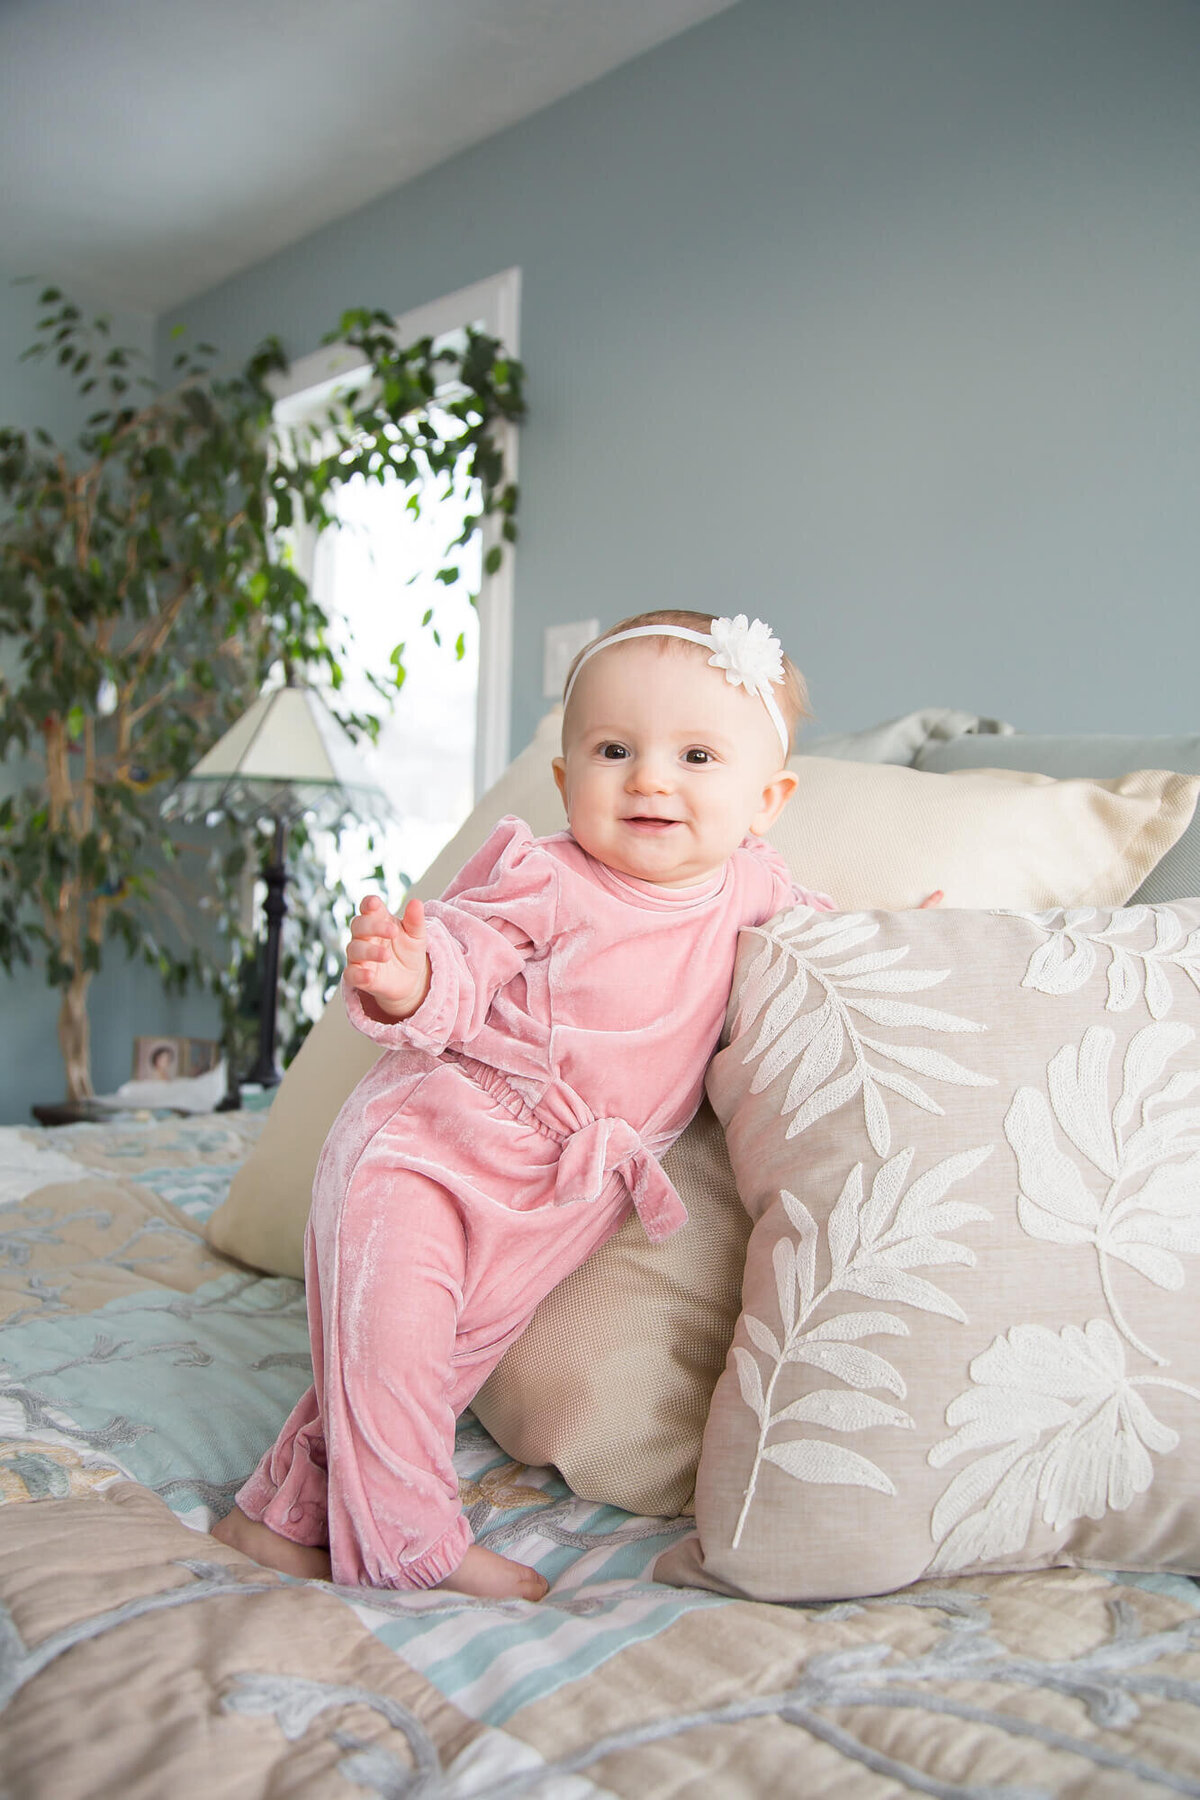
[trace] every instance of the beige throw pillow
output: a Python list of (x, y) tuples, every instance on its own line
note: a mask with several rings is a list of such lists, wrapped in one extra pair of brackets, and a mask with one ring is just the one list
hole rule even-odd
[(712, 1062), (708, 1083), (752, 1227), (738, 1330), (705, 1429), (696, 1493), (697, 1536), (658, 1559), (658, 1578), (779, 1600), (843, 1598), (889, 1591), (921, 1578), (1060, 1565), (1200, 1572), (1200, 900), (1172, 904), (1032, 913), (928, 912), (821, 915), (801, 907), (742, 937), (731, 1040)]
[(721, 1371), (741, 1304), (741, 1278), (750, 1223), (737, 1192), (721, 1129), (707, 1103), (662, 1161), (689, 1211), (688, 1225), (659, 1245), (650, 1245), (636, 1215), (553, 1290), (474, 1400), (473, 1411), (508, 1454), (529, 1465), (555, 1464), (576, 1494), (642, 1514), (672, 1516), (690, 1509), (701, 1439), (713, 1387)]
[(915, 908), (935, 889), (943, 890), (945, 907), (1043, 907), (1081, 902), (1112, 906), (1124, 902), (1182, 834), (1193, 816), (1200, 779), (1147, 769), (1107, 780), (1057, 780), (1027, 771), (1001, 769), (971, 770), (940, 777), (902, 766), (798, 757), (791, 762), (799, 787), (769, 836), (806, 886), (832, 894), (841, 908)]

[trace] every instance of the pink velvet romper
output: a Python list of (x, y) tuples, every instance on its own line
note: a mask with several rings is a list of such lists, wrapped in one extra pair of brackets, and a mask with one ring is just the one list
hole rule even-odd
[(243, 1512), (299, 1544), (329, 1544), (334, 1581), (399, 1588), (427, 1588), (454, 1571), (472, 1540), (453, 1467), (455, 1421), (550, 1289), (618, 1228), (633, 1203), (651, 1240), (666, 1237), (686, 1221), (685, 1209), (657, 1160), (696, 1112), (729, 997), (739, 931), (800, 900), (828, 908), (829, 900), (795, 887), (780, 856), (760, 839), (747, 839), (716, 877), (696, 888), (667, 889), (620, 876), (587, 855), (567, 832), (536, 841), (522, 821), (508, 817), (427, 912), (431, 983), (421, 1007), (402, 1023), (371, 1021), (353, 989), (344, 990), (351, 1020), (387, 1051), (351, 1094), (330, 1131), (318, 1165), (305, 1251), (314, 1382), (237, 1498)]

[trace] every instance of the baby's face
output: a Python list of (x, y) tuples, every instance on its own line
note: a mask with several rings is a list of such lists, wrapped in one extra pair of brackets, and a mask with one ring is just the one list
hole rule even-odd
[(553, 765), (574, 837), (589, 854), (619, 873), (669, 888), (698, 884), (718, 871), (748, 832), (765, 832), (789, 796), (796, 781), (785, 769), (778, 735), (761, 700), (728, 683), (722, 672), (708, 665), (704, 650), (676, 652), (651, 639), (623, 643), (595, 654), (579, 673), (564, 726), (563, 754)]

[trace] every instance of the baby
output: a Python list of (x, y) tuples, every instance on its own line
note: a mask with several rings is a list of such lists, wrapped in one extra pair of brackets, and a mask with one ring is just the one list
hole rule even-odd
[(353, 1092), (334, 1124), (318, 1165), (306, 1245), (307, 1294), (315, 1380), (213, 1534), (268, 1566), (339, 1582), (541, 1599), (548, 1585), (534, 1570), (476, 1544), (461, 1509), (452, 1457), (456, 1421), (541, 1299), (623, 1223), (633, 1205), (652, 1241), (674, 1232), (687, 1216), (658, 1159), (695, 1114), (730, 992), (738, 933), (799, 900), (828, 910), (833, 902), (795, 886), (782, 860), (762, 839), (797, 785), (786, 766), (792, 730), (806, 710), (803, 682), (764, 623), (664, 610), (624, 621), (580, 652), (566, 685), (561, 756), (552, 764), (570, 829), (539, 841), (520, 820), (506, 817), (435, 904), (411, 900), (399, 920), (371, 896), (353, 921), (344, 986), (350, 1019), (387, 1051)]

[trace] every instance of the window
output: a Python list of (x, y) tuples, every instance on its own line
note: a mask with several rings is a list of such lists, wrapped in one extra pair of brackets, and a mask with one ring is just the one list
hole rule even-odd
[[(382, 863), (389, 904), (399, 901), (403, 878), (418, 877), (469, 813), (477, 795), (497, 778), (507, 762), (511, 640), (512, 550), (507, 549), (498, 573), (481, 581), (481, 538), (454, 554), (462, 575), (450, 588), (434, 579), (472, 501), (457, 494), (448, 500), (430, 483), (422, 493), (419, 518), (409, 508), (403, 486), (355, 479), (339, 491), (338, 512), (343, 524), (317, 542), (296, 536), (296, 558), (331, 617), (346, 624), (349, 647), (342, 661), (348, 679), (334, 702), (341, 710), (385, 711), (386, 704), (365, 678), (370, 667), (385, 673), (392, 647), (403, 641), (406, 680), (381, 733), (379, 747), (363, 754), (389, 795), (395, 817), (378, 828), (353, 825), (329, 848), (328, 871), (356, 895), (380, 888), (373, 870)], [(400, 338), (447, 337), (473, 323), (518, 352), (519, 271), (513, 269), (396, 319)], [(293, 365), (279, 391), (276, 417), (289, 424), (321, 411), (335, 389), (353, 383), (358, 365), (353, 353), (335, 345)], [(505, 446), (510, 471), (516, 468), (514, 433)], [(422, 621), (431, 608), (440, 646)], [(477, 609), (467, 599), (473, 590), (480, 594)]]

